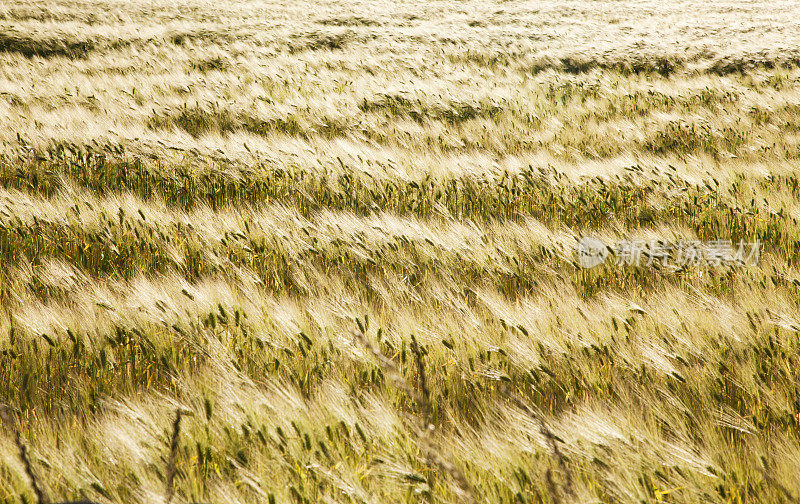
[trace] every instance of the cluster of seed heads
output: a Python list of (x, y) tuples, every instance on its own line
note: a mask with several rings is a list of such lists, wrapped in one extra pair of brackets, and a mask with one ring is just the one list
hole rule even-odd
[[(29, 455), (29, 451), (21, 436), (20, 429), (13, 413), (13, 408), (4, 404), (0, 404), (0, 418), (11, 431), (18, 450), (19, 456), (36, 498), (36, 504), (97, 504), (87, 500), (60, 502), (53, 502), (49, 497), (40, 482)], [(188, 410), (178, 409), (172, 427), (169, 449), (169, 456), (166, 469), (164, 504), (171, 504), (174, 494), (174, 479), (176, 472), (178, 445), (180, 433), (180, 425), (182, 417), (193, 413)]]

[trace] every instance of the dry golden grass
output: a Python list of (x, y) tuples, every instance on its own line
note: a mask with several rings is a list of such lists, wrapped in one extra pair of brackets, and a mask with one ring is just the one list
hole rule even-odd
[[(794, 502), (800, 495), (800, 268), (800, 93), (800, 5), (795, 2), (475, 2), (63, 1), (0, 4), (0, 403), (11, 405), (40, 486), (50, 498), (132, 503), (171, 502), (351, 502), (697, 503)], [(763, 249), (759, 265), (638, 268), (608, 263), (588, 271), (577, 264), (576, 242), (587, 233), (604, 239), (761, 241)], [(36, 498), (10, 428), (0, 429), (0, 502), (31, 502)], [(171, 434), (176, 409), (188, 411), (180, 438)]]

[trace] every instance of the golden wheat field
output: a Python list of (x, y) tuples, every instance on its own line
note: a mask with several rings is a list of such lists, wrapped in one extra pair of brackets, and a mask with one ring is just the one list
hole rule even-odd
[[(0, 503), (42, 503), (85, 499), (101, 503), (748, 503), (797, 502), (800, 493), (800, 2), (731, 1), (299, 0), (6, 0), (0, 4), (0, 404)], [(625, 264), (616, 253), (594, 268), (583, 267), (578, 245), (585, 235), (611, 245), (622, 240), (760, 243), (759, 261), (675, 264)]]

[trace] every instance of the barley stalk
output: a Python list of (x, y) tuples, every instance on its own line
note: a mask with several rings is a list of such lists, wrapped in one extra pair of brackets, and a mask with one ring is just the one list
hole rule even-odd
[(37, 504), (50, 504), (50, 500), (39, 482), (34, 470), (29, 456), (27, 447), (22, 440), (20, 431), (8, 405), (0, 404), (0, 416), (6, 424), (13, 434), (15, 445), (17, 446), (20, 459), (22, 461), (25, 472), (29, 479), (35, 495)]
[[(465, 502), (475, 502), (474, 492), (471, 485), (462, 471), (440, 457), (441, 448), (430, 436), (436, 428), (425, 419), (414, 416), (411, 420), (415, 427), (419, 440), (424, 446), (423, 450), (428, 464), (438, 467), (444, 472), (450, 475), (457, 485), (460, 495)], [(398, 388), (402, 390), (418, 404), (424, 412), (429, 411), (421, 406), (427, 403), (427, 398), (408, 384), (393, 362), (385, 357), (366, 337), (361, 331), (353, 331), (354, 339), (370, 352), (393, 381)], [(417, 348), (413, 351), (417, 357), (420, 374), (424, 373), (424, 366), (416, 340), (412, 340), (412, 348)], [(427, 383), (421, 375), (421, 383)]]

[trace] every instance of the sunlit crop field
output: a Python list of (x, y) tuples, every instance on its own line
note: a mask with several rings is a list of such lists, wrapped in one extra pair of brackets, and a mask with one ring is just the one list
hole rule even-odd
[[(8, 404), (38, 484), (52, 502), (84, 498), (103, 503), (162, 503), (174, 468), (174, 503), (708, 503), (796, 502), (800, 493), (800, 4), (796, 2), (514, 1), (379, 1), (11, 0), (0, 4), (0, 403)], [(597, 268), (582, 268), (575, 247), (587, 234), (610, 244), (625, 240), (761, 242), (758, 264), (620, 265), (613, 255)], [(0, 429), (0, 503), (37, 501), (10, 422)], [(172, 466), (168, 462), (174, 415), (185, 410)]]

